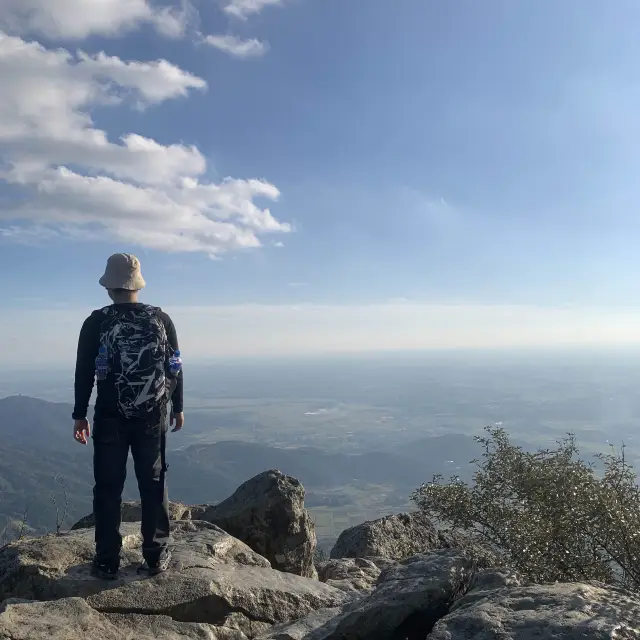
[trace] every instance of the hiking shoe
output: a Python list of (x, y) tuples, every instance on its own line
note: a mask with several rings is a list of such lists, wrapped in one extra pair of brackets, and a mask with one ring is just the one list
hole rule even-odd
[(137, 573), (145, 573), (150, 576), (155, 576), (165, 572), (168, 570), (171, 562), (171, 553), (167, 552), (159, 561), (149, 564), (146, 560), (139, 568)]
[(97, 578), (103, 580), (116, 580), (118, 577), (119, 567), (115, 565), (108, 563), (104, 563), (94, 560), (92, 567), (92, 575)]

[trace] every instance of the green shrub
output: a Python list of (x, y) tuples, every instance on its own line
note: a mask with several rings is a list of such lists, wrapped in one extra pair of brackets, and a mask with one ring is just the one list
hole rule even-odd
[(604, 469), (596, 473), (595, 465), (582, 460), (573, 434), (557, 442), (557, 448), (528, 452), (511, 443), (503, 428), (487, 427), (486, 436), (475, 438), (484, 448), (483, 458), (472, 462), (477, 465), (472, 484), (468, 485), (455, 476), (447, 483), (439, 475), (414, 493), (413, 500), (424, 513), (456, 533), (463, 533), (502, 555), (505, 562), (533, 582), (575, 581), (596, 580), (640, 590), (640, 492), (633, 467), (626, 461), (624, 448), (595, 456)]
[(314, 565), (318, 566), (320, 564), (327, 560), (327, 555), (326, 550), (320, 547), (317, 547), (314, 552), (313, 559)]

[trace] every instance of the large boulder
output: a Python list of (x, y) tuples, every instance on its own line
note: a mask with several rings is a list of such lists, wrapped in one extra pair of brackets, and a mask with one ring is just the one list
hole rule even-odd
[(616, 638), (620, 640), (640, 640), (640, 595), (602, 584), (561, 583), (544, 585), (525, 584), (521, 576), (506, 568), (483, 569), (476, 571), (465, 553), (459, 554), (454, 550), (441, 550), (426, 556), (418, 556), (383, 571), (374, 592), (364, 598), (353, 600), (337, 610), (319, 610), (291, 623), (273, 627), (263, 640), (488, 640), (496, 638), (503, 640), (531, 640), (539, 638), (558, 640), (602, 640)]
[(381, 574), (377, 588), (369, 597), (349, 609), (332, 632), (326, 636), (328, 640), (351, 639), (383, 640), (399, 637), (413, 636), (414, 629), (432, 626), (449, 611), (454, 602), (466, 592), (474, 576), (474, 564), (457, 550), (443, 550), (429, 555), (409, 558), (397, 567), (389, 569)]
[[(602, 586), (577, 583), (557, 583), (559, 584), (511, 587), (485, 592), (483, 597), (478, 599), (473, 591), (454, 606), (452, 612), (439, 621), (428, 636), (428, 640), (485, 640), (489, 638), (499, 638), (503, 640), (530, 640), (534, 638), (549, 638), (555, 640), (603, 640), (607, 638), (616, 638), (620, 640), (637, 640), (640, 636), (640, 597), (620, 590)], [(424, 627), (422, 638), (430, 630)]]
[(183, 640), (247, 640), (246, 636), (239, 631), (201, 623), (189, 623), (177, 622), (165, 616), (144, 615), (102, 614), (96, 611), (80, 598), (71, 598), (56, 601), (40, 602), (13, 600), (7, 600), (0, 607), (0, 638), (10, 640), (83, 640), (88, 637), (103, 640), (121, 640), (134, 638), (138, 640), (178, 639)]
[[(228, 499), (218, 505), (201, 505), (189, 507), (180, 503), (169, 503), (172, 520), (202, 520), (215, 524), (243, 542), (270, 561), (274, 569), (306, 577), (316, 578), (317, 574), (313, 562), (316, 545), (315, 527), (310, 516), (304, 507), (304, 489), (299, 481), (278, 471), (269, 471), (258, 475), (245, 483)], [(140, 502), (124, 502), (122, 508), (122, 522), (135, 522), (141, 520)], [(73, 530), (95, 526), (94, 515), (88, 515), (74, 525)]]
[[(317, 612), (290, 625), (273, 628), (269, 637), (275, 640), (365, 640), (389, 640), (425, 637), (424, 629), (431, 629), (438, 620), (446, 615), (456, 600), (463, 596), (468, 589), (474, 576), (474, 564), (465, 555), (455, 550), (442, 550), (429, 555), (413, 557), (382, 572), (375, 590), (369, 596), (346, 603), (336, 616)], [(304, 629), (306, 635), (300, 635)]]
[(159, 576), (152, 580), (134, 580), (112, 589), (104, 590), (87, 598), (87, 602), (98, 611), (164, 615), (178, 621), (206, 622), (210, 624), (238, 629), (251, 636), (266, 631), (274, 624), (297, 620), (320, 608), (336, 608), (349, 600), (343, 592), (316, 581), (272, 570), (238, 565), (221, 565), (213, 569), (193, 568)]
[(84, 529), (66, 535), (14, 542), (0, 551), (0, 599), (56, 600), (81, 596), (92, 609), (102, 613), (126, 615), (129, 621), (136, 615), (167, 616), (177, 622), (200, 623), (239, 630), (252, 637), (269, 629), (272, 625), (293, 621), (319, 609), (340, 607), (350, 599), (346, 593), (316, 581), (272, 570), (267, 560), (211, 523), (196, 521), (173, 522), (172, 533), (173, 565), (167, 573), (151, 578), (139, 576), (136, 570), (141, 560), (139, 523), (130, 523), (123, 526), (123, 559), (121, 576), (116, 582), (106, 584), (90, 577), (90, 565), (93, 554), (93, 529)]
[(316, 545), (315, 526), (304, 506), (305, 489), (297, 479), (287, 476), (278, 471), (269, 471), (258, 475), (245, 483), (228, 499), (217, 505), (190, 508), (191, 518), (211, 522), (244, 542), (255, 551), (269, 560), (273, 568), (281, 571), (311, 578), (318, 578), (313, 561)]
[(378, 556), (397, 560), (401, 560), (437, 549), (452, 547), (451, 538), (443, 532), (438, 531), (426, 517), (418, 512), (407, 514), (399, 514), (368, 522), (355, 526), (342, 532), (330, 553), (330, 558), (362, 558)]
[[(93, 529), (84, 529), (60, 536), (54, 535), (12, 542), (0, 551), (0, 601), (6, 598), (21, 598), (33, 600), (48, 600), (79, 596), (86, 597), (102, 590), (105, 586), (90, 575), (95, 546)], [(269, 562), (240, 541), (208, 522), (183, 521), (172, 524), (172, 549), (174, 565), (186, 569), (193, 567), (203, 567), (212, 568), (221, 564), (245, 565), (266, 568), (270, 566)], [(137, 569), (142, 561), (140, 547), (142, 542), (139, 523), (128, 523), (122, 526), (123, 542), (121, 582), (137, 579)]]

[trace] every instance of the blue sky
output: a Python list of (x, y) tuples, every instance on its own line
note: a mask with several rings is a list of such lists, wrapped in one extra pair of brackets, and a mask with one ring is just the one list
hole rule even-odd
[[(366, 305), (406, 305), (426, 313), (433, 304), (496, 309), (496, 320), (506, 307), (545, 309), (552, 314), (567, 306), (590, 314), (609, 314), (585, 341), (613, 340), (621, 314), (637, 312), (638, 235), (640, 65), (639, 4), (633, 1), (533, 0), (434, 1), (428, 0), (281, 0), (238, 19), (228, 7), (248, 7), (242, 0), (200, 0), (178, 17), (182, 33), (169, 35), (156, 17), (118, 26), (116, 0), (110, 25), (80, 25), (76, 33), (60, 33), (55, 24), (56, 1), (26, 0), (47, 16), (37, 23), (21, 14), (19, 0), (10, 0), (0, 19), (7, 37), (96, 56), (100, 51), (124, 61), (166, 60), (190, 78), (157, 74), (152, 88), (143, 86), (142, 74), (128, 81), (126, 92), (111, 90), (121, 81), (100, 63), (77, 82), (98, 82), (111, 96), (126, 97), (120, 105), (96, 101), (71, 107), (71, 113), (89, 113), (92, 129), (104, 131), (111, 142), (130, 132), (164, 145), (195, 145), (206, 165), (189, 172), (201, 183), (215, 184), (227, 177), (264, 180), (280, 193), (275, 201), (254, 197), (258, 212), (267, 205), (279, 229), (265, 234), (249, 229), (261, 246), (239, 249), (230, 241), (214, 248), (185, 241), (182, 251), (169, 250), (177, 235), (184, 239), (177, 222), (158, 242), (145, 241), (149, 223), (142, 221), (128, 243), (127, 226), (114, 212), (87, 211), (105, 202), (98, 191), (77, 206), (66, 192), (47, 214), (47, 187), (61, 176), (42, 172), (21, 181), (13, 175), (0, 183), (0, 242), (0, 296), (13, 315), (47, 309), (86, 310), (103, 302), (96, 282), (110, 252), (125, 250), (139, 255), (149, 286), (146, 297), (169, 308), (201, 306), (217, 310), (315, 305), (333, 310)], [(102, 161), (88, 168), (90, 149), (66, 157), (46, 138), (47, 172), (64, 166), (79, 176), (108, 176), (138, 187), (143, 181)], [(252, 43), (254, 55), (239, 57), (205, 42), (206, 36), (229, 36)], [(12, 140), (27, 168), (33, 146)], [(58, 212), (72, 203), (89, 224)], [(12, 145), (1, 159), (10, 165), (17, 160)], [(149, 187), (166, 196), (164, 180)], [(35, 202), (29, 214), (15, 204)], [(128, 94), (138, 92), (142, 104), (134, 104)], [(417, 333), (423, 316), (411, 319)], [(169, 180), (182, 178), (174, 166)], [(472, 321), (459, 335), (474, 330)], [(132, 211), (130, 221), (146, 212)], [(380, 341), (372, 334), (370, 348)]]

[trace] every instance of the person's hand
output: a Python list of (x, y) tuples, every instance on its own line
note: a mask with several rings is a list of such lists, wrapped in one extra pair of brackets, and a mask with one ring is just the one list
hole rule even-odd
[(173, 426), (172, 432), (176, 432), (181, 430), (184, 425), (184, 412), (178, 413), (171, 413), (170, 420), (170, 426)]
[(90, 436), (90, 426), (89, 421), (85, 418), (86, 419), (74, 420), (74, 439), (81, 444), (86, 445), (88, 444), (88, 440)]

